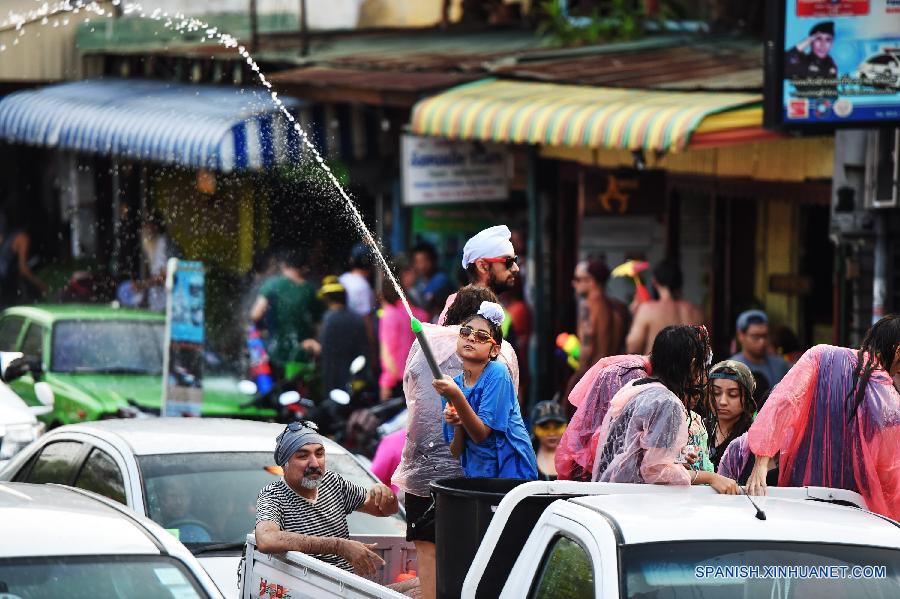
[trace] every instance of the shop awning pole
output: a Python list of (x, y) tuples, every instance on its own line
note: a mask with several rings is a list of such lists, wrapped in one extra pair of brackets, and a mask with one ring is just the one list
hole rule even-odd
[(528, 253), (531, 259), (527, 275), (532, 283), (533, 339), (529, 346), (528, 364), (531, 377), (530, 392), (527, 403), (528, 414), (536, 402), (547, 398), (545, 388), (549, 371), (547, 367), (549, 334), (546, 330), (548, 321), (545, 302), (545, 273), (543, 267), (543, 218), (538, 178), (539, 153), (537, 147), (531, 146), (528, 152), (527, 186), (526, 192), (529, 216), (528, 225)]

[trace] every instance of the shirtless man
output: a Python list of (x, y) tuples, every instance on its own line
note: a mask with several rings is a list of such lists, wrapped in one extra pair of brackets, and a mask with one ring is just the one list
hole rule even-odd
[(627, 354), (650, 354), (656, 335), (664, 328), (671, 325), (699, 325), (704, 323), (705, 318), (701, 309), (688, 301), (680, 299), (683, 278), (680, 268), (675, 262), (667, 260), (655, 266), (653, 273), (653, 285), (660, 299), (639, 304), (634, 316), (633, 322), (626, 340)]

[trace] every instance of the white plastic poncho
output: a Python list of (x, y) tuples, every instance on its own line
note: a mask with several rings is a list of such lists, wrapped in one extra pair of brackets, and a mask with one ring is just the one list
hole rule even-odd
[(635, 386), (635, 380), (621, 389), (613, 398), (602, 425), (597, 448), (592, 481), (684, 485), (690, 485), (690, 475), (684, 466), (675, 462), (688, 440), (688, 415), (683, 403), (661, 383), (649, 383)]
[[(441, 399), (432, 385), (433, 376), (417, 340), (410, 351), (404, 372), (403, 387), (408, 409), (407, 434), (401, 461), (391, 479), (392, 483), (406, 492), (422, 497), (431, 497), (430, 484), (436, 480), (464, 476), (459, 460), (453, 457), (443, 436), (442, 427), (444, 421)], [(459, 326), (440, 326), (423, 323), (424, 332), (441, 371), (453, 378), (462, 371), (462, 362), (456, 352)], [(517, 357), (511, 345), (504, 340), (498, 360), (507, 366), (517, 390), (519, 383), (519, 371)]]

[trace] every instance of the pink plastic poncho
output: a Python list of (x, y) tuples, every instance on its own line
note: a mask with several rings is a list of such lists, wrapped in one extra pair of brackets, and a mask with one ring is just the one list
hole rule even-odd
[(877, 369), (872, 375), (855, 416), (848, 422), (853, 380), (852, 373), (857, 363), (857, 351), (845, 348), (821, 345), (808, 350), (774, 389), (748, 432), (749, 445), (755, 455), (771, 457), (780, 452), (779, 486), (824, 486), (857, 491), (864, 497), (870, 510), (896, 519), (900, 518), (900, 395), (885, 371)]
[(648, 383), (640, 385), (631, 382), (614, 396), (598, 437), (598, 446), (592, 480), (606, 482), (690, 485), (690, 474), (684, 466), (675, 462), (688, 440), (688, 414), (682, 402), (661, 383)]
[[(407, 492), (422, 497), (431, 497), (430, 482), (446, 478), (462, 477), (463, 473), (459, 460), (451, 456), (448, 444), (444, 439), (442, 427), (444, 421), (441, 399), (432, 385), (433, 377), (417, 340), (411, 348), (404, 373), (403, 386), (408, 409), (407, 432), (402, 458), (391, 479), (392, 484)], [(462, 362), (456, 352), (459, 326), (444, 327), (423, 323), (423, 329), (442, 372), (452, 377), (462, 372)], [(519, 371), (517, 357), (511, 345), (504, 340), (498, 360), (507, 365), (517, 390), (519, 382)]]
[(596, 446), (596, 438), (608, 409), (612, 397), (629, 382), (648, 375), (650, 368), (650, 364), (646, 357), (637, 355), (624, 355), (603, 358), (587, 371), (574, 387), (568, 399), (577, 409), (561, 439), (555, 457), (557, 473), (560, 480), (570, 480), (589, 481), (592, 475)]

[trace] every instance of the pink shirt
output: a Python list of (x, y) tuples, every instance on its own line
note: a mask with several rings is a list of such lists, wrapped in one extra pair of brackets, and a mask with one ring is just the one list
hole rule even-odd
[[(378, 384), (383, 388), (390, 388), (402, 382), (403, 374), (409, 352), (415, 337), (412, 331), (410, 319), (399, 299), (395, 305), (386, 304), (383, 308), (383, 313), (379, 323), (379, 331), (380, 353), (382, 372)], [(415, 317), (421, 321), (427, 322), (428, 317), (425, 311), (413, 306), (412, 310)]]
[(371, 465), (372, 472), (385, 484), (389, 485), (396, 495), (399, 491), (399, 487), (391, 483), (391, 478), (401, 460), (406, 438), (406, 429), (403, 428), (383, 438), (379, 444)]

